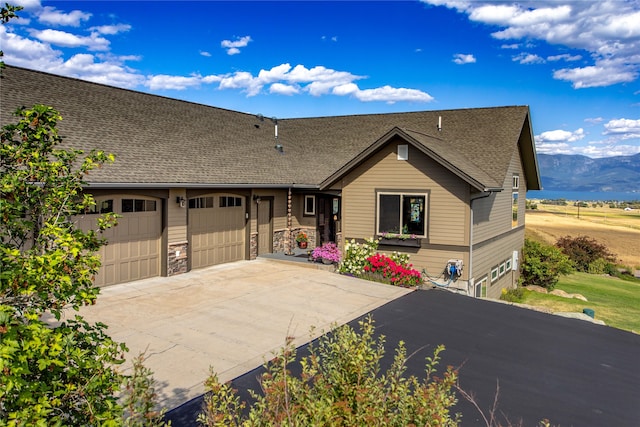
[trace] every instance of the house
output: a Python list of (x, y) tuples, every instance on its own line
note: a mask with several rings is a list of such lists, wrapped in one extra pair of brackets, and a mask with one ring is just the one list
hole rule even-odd
[[(102, 250), (103, 266), (96, 282), (102, 286), (156, 276), (171, 275), (222, 263), (250, 259), (272, 252), (291, 252), (297, 232), (306, 230), (312, 247), (331, 240), (341, 245), (353, 239), (359, 241), (386, 233), (403, 234), (404, 240), (381, 239), (381, 250), (408, 252), (415, 267), (426, 271), (436, 284), (455, 286), (472, 295), (498, 297), (502, 288), (513, 286), (518, 278), (518, 261), (524, 240), (525, 191), (541, 189), (529, 109), (523, 106), (291, 119), (269, 118), (132, 91), (16, 67), (5, 68), (1, 85), (1, 123), (14, 121), (10, 114), (18, 106), (40, 103), (53, 106), (64, 116), (58, 127), (66, 145), (84, 150), (101, 149), (116, 154), (116, 162), (88, 176), (88, 190), (97, 200), (96, 212), (112, 211), (122, 215), (118, 226), (108, 231), (109, 244)], [(94, 219), (89, 213), (78, 222), (87, 227)]]

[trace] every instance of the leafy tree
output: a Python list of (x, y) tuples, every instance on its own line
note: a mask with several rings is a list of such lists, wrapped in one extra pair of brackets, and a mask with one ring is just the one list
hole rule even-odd
[(78, 314), (72, 319), (61, 321), (63, 310), (68, 306), (76, 310), (82, 305), (95, 303), (99, 290), (92, 282), (101, 264), (96, 252), (103, 242), (98, 233), (113, 225), (116, 219), (112, 214), (98, 218), (98, 230), (81, 231), (74, 226), (74, 216), (89, 210), (95, 203), (91, 196), (82, 193), (83, 177), (92, 170), (115, 158), (99, 150), (83, 156), (82, 151), (58, 148), (61, 141), (56, 126), (61, 117), (53, 108), (41, 104), (29, 109), (21, 108), (16, 111), (17, 123), (4, 126), (1, 131), (0, 166), (0, 232), (0, 354), (0, 425), (92, 425), (112, 423), (121, 418), (122, 410), (117, 404), (116, 396), (123, 379), (115, 367), (124, 360), (125, 345), (116, 343), (105, 334), (106, 325), (86, 323)]
[(555, 245), (574, 262), (576, 269), (581, 272), (589, 272), (589, 266), (600, 259), (610, 263), (616, 262), (616, 256), (609, 251), (607, 247), (596, 240), (585, 236), (574, 237), (568, 236), (563, 236), (557, 240)]
[[(0, 7), (0, 23), (5, 24), (10, 20), (17, 17), (16, 13), (24, 8), (21, 6), (16, 6), (5, 3), (6, 6)], [(0, 73), (5, 67), (4, 61), (0, 60)], [(4, 55), (2, 50), (0, 50), (0, 58)]]
[(444, 348), (440, 345), (426, 363), (426, 376), (422, 379), (403, 376), (407, 356), (403, 342), (397, 347), (394, 362), (386, 372), (381, 372), (380, 363), (384, 353), (384, 337), (375, 338), (372, 318), (360, 322), (359, 333), (346, 325), (322, 337), (310, 349), (310, 356), (300, 359), (302, 374), (298, 377), (291, 374), (289, 367), (296, 359), (295, 349), (290, 343), (270, 362), (266, 364), (266, 371), (260, 379), (263, 395), (253, 394), (255, 402), (244, 416), (245, 403), (241, 402), (229, 384), (221, 384), (213, 373), (206, 383), (209, 392), (205, 397), (205, 405), (197, 421), (206, 426), (352, 426), (388, 426), (427, 425), (458, 426), (459, 416), (450, 413), (457, 400), (453, 389), (457, 382), (457, 372), (449, 367), (440, 377), (436, 376), (436, 366), (439, 361), (439, 354)]
[(557, 248), (553, 246), (543, 244), (530, 239), (525, 239), (521, 280), (524, 285), (536, 285), (552, 290), (556, 285), (561, 274), (569, 274), (574, 271), (572, 261)]

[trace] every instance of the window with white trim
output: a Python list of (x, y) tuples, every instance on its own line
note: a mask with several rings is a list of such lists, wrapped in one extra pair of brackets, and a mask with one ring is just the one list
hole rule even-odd
[(506, 266), (506, 270), (508, 271), (512, 270), (512, 259), (510, 258), (505, 261)]
[(474, 293), (476, 298), (486, 298), (487, 296), (487, 283), (488, 279), (487, 276), (485, 276), (477, 282), (475, 284), (475, 291)]
[(506, 263), (504, 262), (502, 262), (499, 267), (499, 276), (501, 277), (505, 274), (506, 270)]
[(316, 205), (315, 200), (316, 200), (314, 195), (305, 195), (304, 198), (304, 215), (307, 216), (311, 216), (315, 215), (316, 208), (315, 205)]
[(499, 269), (498, 266), (496, 266), (491, 269), (491, 281), (492, 283), (496, 281), (497, 280), (499, 276), (498, 273)]
[(515, 190), (519, 189), (519, 175), (517, 174), (513, 174), (513, 178), (512, 189)]
[(426, 208), (428, 199), (426, 193), (377, 192), (376, 230), (377, 234), (389, 233), (398, 234), (410, 234), (419, 237), (426, 237), (427, 232), (426, 221)]

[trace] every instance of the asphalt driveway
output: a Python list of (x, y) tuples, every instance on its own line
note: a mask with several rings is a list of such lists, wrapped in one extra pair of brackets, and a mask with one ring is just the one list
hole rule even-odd
[(335, 324), (343, 324), (411, 291), (340, 275), (305, 264), (260, 259), (231, 263), (170, 277), (161, 277), (133, 282), (103, 288), (95, 306), (85, 307), (80, 312), (89, 321), (101, 321), (109, 326), (108, 334), (117, 341), (126, 343), (130, 350), (128, 360), (144, 351), (146, 355), (145, 365), (154, 372), (161, 405), (170, 409), (204, 393), (203, 383), (209, 372), (209, 366), (213, 367), (222, 381), (231, 380), (261, 365), (283, 346), (288, 335), (298, 347), (328, 330)]
[[(471, 298), (437, 290), (412, 292), (371, 311), (379, 332), (387, 337), (387, 354), (391, 355), (399, 340), (405, 341), (408, 354), (417, 351), (407, 362), (408, 374), (423, 376), (425, 359), (439, 343), (445, 345), (441, 366), (451, 365), (460, 368), (460, 386), (476, 396), (479, 406), (489, 415), (497, 388), (499, 392), (496, 416), (501, 424), (537, 426), (539, 421), (546, 418), (555, 426), (638, 427), (640, 422), (640, 336), (635, 334), (579, 320), (546, 314), (496, 302)], [(170, 412), (168, 416), (176, 427), (195, 426), (195, 416), (202, 404), (200, 397)], [(461, 401), (454, 410), (463, 414), (463, 426), (485, 426), (478, 413), (469, 403)], [(233, 384), (245, 399), (247, 389), (259, 390), (256, 378), (262, 370), (257, 369), (236, 379)], [(351, 325), (357, 328), (357, 319)], [(298, 353), (304, 354), (304, 346)]]

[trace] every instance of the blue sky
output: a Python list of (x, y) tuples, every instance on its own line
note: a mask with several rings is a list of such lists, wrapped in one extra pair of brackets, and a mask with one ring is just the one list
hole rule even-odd
[(0, 27), (0, 45), (9, 64), (234, 110), (281, 118), (343, 115), (513, 105), (530, 105), (538, 153), (583, 154), (594, 158), (640, 153), (640, 0), (590, 1), (543, 0), (514, 2), (498, 1), (438, 0), (390, 2), (372, 1), (275, 2), (167, 1), (65, 1), (15, 0), (9, 3), (25, 6), (20, 18)]

